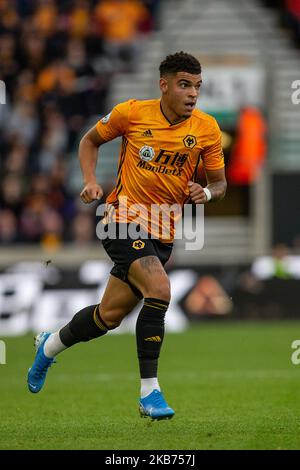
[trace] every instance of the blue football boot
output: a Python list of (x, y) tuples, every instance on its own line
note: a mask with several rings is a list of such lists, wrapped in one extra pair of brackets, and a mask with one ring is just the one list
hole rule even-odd
[(44, 350), (44, 344), (47, 339), (51, 333), (42, 332), (35, 337), (35, 342), (36, 354), (34, 362), (32, 366), (28, 372), (27, 380), (29, 391), (33, 393), (38, 393), (42, 388), (44, 384), (46, 377), (47, 372), (49, 368), (56, 361), (52, 358), (45, 357)]
[(163, 394), (158, 390), (154, 389), (151, 393), (144, 398), (141, 398), (139, 404), (139, 409), (141, 417), (149, 417), (153, 420), (171, 419), (175, 413), (173, 409), (169, 407), (164, 398)]

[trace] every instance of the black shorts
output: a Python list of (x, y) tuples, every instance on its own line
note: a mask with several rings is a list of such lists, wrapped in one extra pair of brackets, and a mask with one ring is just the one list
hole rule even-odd
[(152, 239), (145, 233), (136, 238), (129, 238), (123, 239), (119, 238), (113, 239), (107, 238), (102, 240), (103, 247), (114, 264), (114, 265), (110, 273), (114, 276), (127, 283), (132, 289), (137, 296), (141, 298), (142, 296), (139, 290), (134, 287), (128, 280), (128, 271), (131, 263), (137, 259), (147, 256), (157, 256), (162, 263), (163, 267), (170, 257), (173, 247), (173, 243), (166, 244), (156, 239)]

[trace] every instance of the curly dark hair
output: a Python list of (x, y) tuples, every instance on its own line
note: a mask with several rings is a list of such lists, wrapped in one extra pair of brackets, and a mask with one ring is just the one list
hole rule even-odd
[(196, 75), (201, 73), (201, 65), (195, 57), (190, 54), (181, 51), (167, 56), (161, 63), (159, 67), (160, 75), (161, 77), (167, 74), (175, 74), (178, 72), (185, 72)]

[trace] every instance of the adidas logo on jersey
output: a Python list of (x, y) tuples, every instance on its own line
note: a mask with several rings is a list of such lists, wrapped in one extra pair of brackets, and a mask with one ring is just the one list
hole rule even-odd
[(142, 133), (142, 136), (145, 137), (153, 137), (153, 135), (151, 129), (148, 129)]

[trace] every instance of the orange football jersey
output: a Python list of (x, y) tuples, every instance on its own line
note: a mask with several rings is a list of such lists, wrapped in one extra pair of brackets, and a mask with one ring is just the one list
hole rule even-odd
[[(123, 136), (119, 158), (117, 182), (115, 187), (106, 200), (109, 214), (113, 214), (109, 220), (113, 220), (121, 222), (130, 222), (134, 220), (152, 236), (166, 243), (171, 241), (174, 237), (174, 224), (179, 218), (181, 214), (171, 213), (171, 228), (164, 233), (170, 232), (169, 236), (163, 236), (163, 228), (167, 221), (162, 215), (158, 215), (157, 207), (161, 207), (161, 213), (168, 215), (168, 207), (176, 204), (180, 209), (189, 198), (188, 181), (195, 180), (200, 160), (206, 170), (220, 169), (224, 167), (224, 158), (221, 143), (221, 132), (215, 119), (211, 116), (195, 108), (190, 118), (176, 124), (171, 124), (162, 112), (159, 99), (142, 101), (132, 100), (119, 104), (113, 108), (112, 112), (97, 122), (96, 128), (103, 140), (109, 141), (119, 136)], [(126, 204), (127, 211), (123, 210)]]

